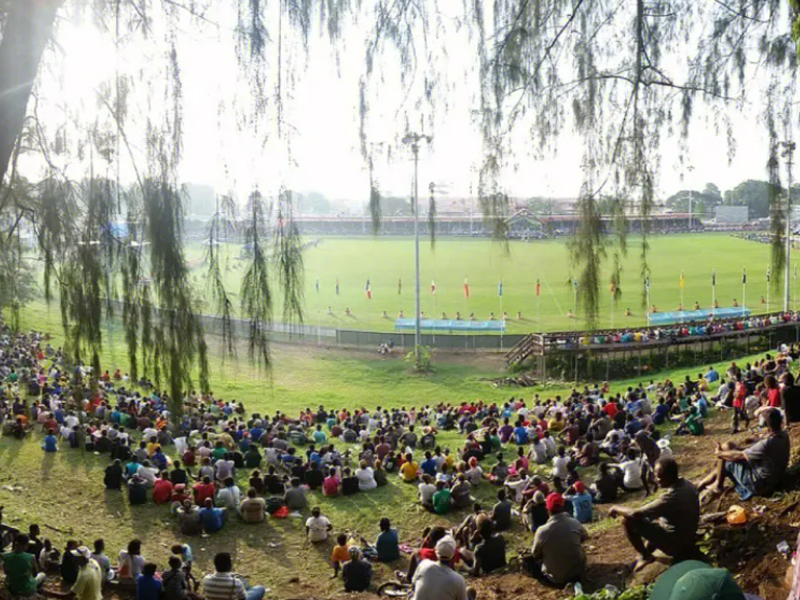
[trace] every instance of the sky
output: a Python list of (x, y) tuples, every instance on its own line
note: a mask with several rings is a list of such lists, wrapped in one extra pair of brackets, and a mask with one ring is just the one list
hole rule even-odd
[[(227, 13), (210, 13), (220, 27), (194, 28), (183, 20), (178, 40), (184, 101), (184, 152), (180, 173), (183, 181), (213, 186), (219, 193), (232, 189), (244, 194), (255, 185), (269, 189), (277, 180), (292, 190), (321, 192), (329, 198), (363, 204), (369, 191), (369, 175), (359, 149), (358, 81), (364, 71), (363, 48), (358, 41), (345, 42), (339, 54), (332, 53), (329, 43), (313, 31), (307, 56), (297, 52), (289, 59), (296, 62), (291, 85), (286, 74), (288, 142), (275, 139), (274, 108), (271, 104), (259, 134), (237, 128), (233, 107), (246, 105), (247, 95), (229, 34), (234, 24)], [(139, 76), (159, 71), (164, 62), (164, 47), (144, 42), (129, 43), (124, 53), (116, 54), (112, 39), (91, 23), (67, 14), (59, 27), (58, 40), (61, 50), (51, 56), (52, 71), (42, 75), (39, 84), (45, 98), (67, 104), (86, 115), (98, 110), (95, 99), (97, 87), (113, 78), (116, 67)], [(691, 170), (679, 163), (679, 136), (664, 136), (661, 146), (661, 168), (658, 181), (658, 196), (662, 199), (685, 187), (700, 189), (708, 182), (714, 182), (724, 191), (747, 179), (766, 179), (767, 139), (762, 125), (754, 116), (759, 108), (756, 100), (731, 113), (737, 138), (737, 151), (730, 165), (724, 132), (717, 132), (701, 110), (695, 119), (688, 142)], [(436, 113), (433, 143), (420, 152), (419, 178), (422, 197), (431, 181), (450, 196), (468, 196), (475, 188), (482, 153), (480, 136), (470, 116), (475, 107), (468, 78), (457, 77), (447, 110)], [(514, 136), (515, 164), (506, 168), (500, 177), (505, 190), (515, 197), (546, 196), (564, 198), (575, 197), (580, 190), (582, 141), (570, 132), (559, 138), (557, 154), (540, 161), (526, 155), (530, 141), (522, 130)], [(402, 88), (390, 75), (373, 88), (376, 95), (371, 104), (370, 135), (377, 150), (397, 141), (408, 128), (400, 111), (410, 108)], [(380, 159), (375, 162), (375, 173), (384, 194), (408, 195), (414, 170), (409, 151), (399, 150), (390, 161)], [(147, 102), (140, 98), (134, 111), (141, 115), (160, 100), (157, 90)], [(455, 74), (470, 70), (456, 51), (450, 54)], [(132, 178), (130, 167), (122, 166), (123, 178)], [(266, 52), (275, 58), (274, 38)], [(134, 151), (143, 151), (132, 133)]]

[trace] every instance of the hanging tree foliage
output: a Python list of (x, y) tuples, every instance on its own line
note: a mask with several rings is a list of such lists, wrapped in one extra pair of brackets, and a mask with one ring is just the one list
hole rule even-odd
[[(475, 0), (455, 6), (455, 2), (378, 0), (0, 0), (0, 302), (15, 311), (30, 298), (31, 279), (21, 259), (20, 224), (29, 224), (35, 233), (44, 276), (44, 295), (58, 298), (69, 348), (74, 357), (98, 365), (102, 345), (101, 323), (114, 310), (122, 320), (132, 375), (144, 374), (164, 383), (179, 416), (183, 394), (198, 372), (201, 388), (207, 388), (208, 349), (200, 311), (210, 310), (218, 315), (224, 349), (233, 355), (233, 318), (246, 319), (250, 358), (268, 366), (274, 287), (278, 285), (284, 320), (302, 319), (302, 245), (293, 218), (293, 198), (282, 181), (268, 181), (252, 192), (239, 216), (232, 197), (222, 201), (208, 228), (207, 273), (209, 304), (202, 306), (190, 282), (183, 247), (184, 197), (177, 175), (183, 151), (181, 24), (191, 23), (197, 31), (220, 31), (214, 17), (220, 9), (236, 13), (233, 37), (242, 78), (251, 93), (232, 106), (239, 127), (279, 145), (287, 164), (292, 163), (292, 88), (304, 70), (309, 36), (318, 29), (337, 53), (354, 33), (363, 37), (364, 66), (357, 90), (361, 150), (370, 176), (370, 203), (375, 226), (380, 226), (380, 190), (376, 164), (399, 153), (402, 133), (384, 145), (374, 143), (374, 121), (384, 116), (372, 109), (387, 73), (396, 72), (406, 94), (397, 110), (397, 123), (418, 123), (433, 134), (438, 115), (450, 109), (454, 89), (465, 90), (483, 140), (483, 159), (479, 169), (478, 198), (496, 236), (504, 239), (509, 200), (502, 173), (526, 154), (537, 159), (557, 151), (560, 136), (572, 132), (582, 138), (582, 179), (577, 209), (581, 219), (571, 246), (581, 304), (589, 325), (597, 321), (603, 263), (612, 249), (612, 281), (618, 295), (621, 257), (627, 251), (626, 215), (636, 214), (646, 219), (653, 212), (664, 136), (677, 135), (688, 146), (691, 118), (705, 114), (727, 139), (729, 155), (735, 151), (735, 135), (729, 114), (762, 99), (746, 95), (746, 79), (756, 65), (766, 86), (759, 93), (767, 100), (756, 106), (771, 138), (768, 171), (774, 185), (773, 222), (777, 234), (786, 210), (781, 209), (778, 142), (792, 133), (797, 58), (791, 27), (797, 27), (796, 0), (694, 1), (693, 0), (615, 2), (609, 0)], [(147, 76), (144, 72), (120, 72), (101, 87), (93, 120), (72, 110), (62, 123), (48, 122), (40, 112), (33, 82), (59, 57), (46, 50), (58, 38), (58, 19), (90, 18), (121, 48), (144, 41), (163, 49), (163, 64)], [(250, 247), (241, 290), (225, 290), (220, 245), (235, 231)], [(17, 172), (18, 157), (35, 152), (45, 164), (45, 177), (30, 185)], [(606, 238), (597, 201), (607, 194), (615, 198), (614, 239)], [(648, 275), (647, 229), (640, 244), (642, 280)], [(121, 185), (121, 163), (134, 173), (134, 183)], [(77, 177), (68, 169), (71, 160), (91, 166)], [(774, 269), (783, 264), (782, 244), (775, 243)]]

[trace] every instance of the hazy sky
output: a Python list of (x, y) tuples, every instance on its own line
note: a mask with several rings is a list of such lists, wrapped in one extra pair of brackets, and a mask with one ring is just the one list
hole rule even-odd
[[(346, 44), (338, 56), (331, 52), (328, 42), (313, 33), (307, 61), (299, 56), (292, 87), (285, 83), (289, 92), (286, 117), (290, 128), (290, 154), (273, 133), (264, 146), (262, 135), (273, 127), (274, 107), (269, 106), (264, 129), (257, 135), (237, 130), (232, 109), (234, 103), (247, 101), (228, 28), (234, 26), (228, 14), (210, 15), (222, 24), (218, 32), (194, 31), (185, 23), (179, 38), (184, 100), (185, 149), (181, 175), (188, 182), (210, 184), (221, 192), (233, 186), (242, 193), (256, 184), (266, 188), (281, 180), (290, 188), (301, 191), (317, 190), (331, 198), (365, 201), (370, 181), (359, 148), (358, 107), (358, 81), (363, 72), (363, 49), (358, 40)], [(730, 166), (724, 134), (705, 122), (702, 112), (695, 119), (688, 142), (694, 171), (690, 173), (678, 164), (679, 137), (663, 137), (659, 195), (663, 198), (683, 187), (701, 187), (711, 180), (724, 191), (747, 178), (766, 179), (767, 140), (760, 122), (754, 117), (761, 108), (752, 103), (734, 117), (738, 150)], [(470, 115), (475, 106), (464, 82), (448, 101), (449, 111), (437, 113), (434, 145), (421, 154), (420, 172), (421, 191), (432, 181), (446, 185), (452, 195), (467, 195), (477, 178), (473, 168), (481, 162), (481, 141)], [(95, 87), (113, 75), (117, 59), (112, 42), (89, 23), (62, 22), (58, 40), (63, 50), (63, 82), (49, 77), (41, 82), (43, 95), (79, 106), (94, 108)], [(540, 161), (525, 157), (528, 141), (521, 130), (515, 137), (516, 165), (505, 170), (501, 182), (512, 195), (526, 197), (537, 195), (571, 197), (578, 195), (582, 178), (580, 166), (582, 142), (573, 136), (565, 134), (559, 142), (557, 156)], [(371, 134), (373, 141), (390, 143), (405, 132), (405, 121), (397, 116), (404, 96), (397, 82), (388, 79), (378, 87), (379, 99), (372, 102)], [(392, 162), (378, 161), (375, 167), (383, 192), (403, 195), (409, 192), (412, 169), (409, 153), (399, 153)], [(118, 58), (122, 68), (159, 69), (163, 61), (163, 48), (150, 44), (130, 44), (126, 55)], [(454, 57), (454, 72), (465, 69)], [(137, 110), (145, 112), (145, 103), (140, 103)], [(274, 57), (274, 43), (267, 51)], [(220, 102), (226, 107), (220, 118)]]

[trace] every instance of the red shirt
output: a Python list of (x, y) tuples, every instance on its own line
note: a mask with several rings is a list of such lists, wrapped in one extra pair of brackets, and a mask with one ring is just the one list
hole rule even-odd
[(776, 388), (771, 388), (767, 391), (769, 406), (772, 407), (779, 408), (781, 405), (780, 393), (780, 389)]
[[(435, 561), (439, 560), (438, 559), (435, 548), (421, 548), (419, 551), (419, 555), (421, 559), (425, 559)], [(454, 564), (460, 561), (461, 557), (460, 553), (458, 549), (456, 550), (453, 561)]]
[(603, 411), (612, 419), (614, 418), (618, 411), (618, 409), (615, 402), (609, 402), (603, 407)]
[(156, 504), (162, 504), (170, 501), (172, 497), (173, 485), (169, 479), (157, 479), (154, 485), (153, 492), (153, 499)]
[(199, 506), (205, 506), (205, 500), (209, 498), (213, 499), (215, 491), (215, 487), (213, 483), (198, 483), (193, 487), (195, 503)]

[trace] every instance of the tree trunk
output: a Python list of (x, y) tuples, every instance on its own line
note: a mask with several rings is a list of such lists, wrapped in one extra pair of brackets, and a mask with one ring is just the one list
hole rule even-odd
[(3, 180), (10, 164), (15, 144), (23, 129), (29, 97), (35, 82), (41, 58), (52, 33), (57, 12), (64, 0), (12, 0), (0, 43), (0, 185)]

